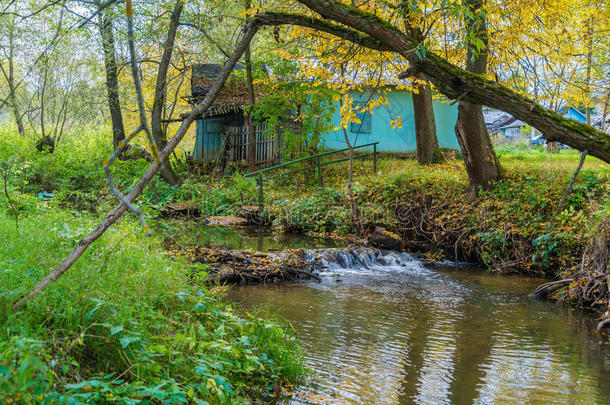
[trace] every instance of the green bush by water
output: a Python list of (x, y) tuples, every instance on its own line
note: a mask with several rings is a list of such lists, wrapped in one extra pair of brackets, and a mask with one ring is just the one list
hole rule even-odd
[(191, 265), (161, 255), (157, 240), (143, 238), (137, 224), (128, 220), (111, 229), (95, 243), (65, 275), (33, 300), (22, 311), (12, 312), (10, 305), (50, 271), (95, 224), (95, 219), (47, 207), (44, 212), (22, 219), (18, 231), (11, 216), (0, 214), (0, 239), (6, 242), (0, 245), (0, 403), (154, 403), (247, 403), (249, 398), (262, 398), (269, 394), (276, 382), (295, 381), (303, 372), (298, 346), (293, 338), (275, 322), (252, 316), (241, 317), (216, 294), (186, 282)]

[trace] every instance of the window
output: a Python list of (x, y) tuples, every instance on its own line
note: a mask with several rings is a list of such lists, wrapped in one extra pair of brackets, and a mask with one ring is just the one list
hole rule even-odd
[[(353, 133), (363, 133), (367, 134), (371, 133), (371, 121), (372, 119), (370, 111), (367, 110), (363, 112), (357, 112), (356, 116), (360, 121), (360, 123), (354, 122), (350, 123), (350, 131)], [(358, 109), (362, 106), (366, 105), (366, 101), (356, 101), (355, 99), (354, 104)]]

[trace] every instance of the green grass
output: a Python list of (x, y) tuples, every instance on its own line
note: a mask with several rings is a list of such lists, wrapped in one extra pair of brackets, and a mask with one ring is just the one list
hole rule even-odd
[[(503, 271), (517, 271), (556, 276), (565, 275), (577, 263), (601, 218), (610, 214), (610, 166), (593, 157), (588, 157), (567, 201), (551, 227), (550, 222), (579, 161), (580, 153), (571, 149), (552, 154), (540, 149), (518, 146), (502, 146), (497, 149), (505, 174), (492, 191), (482, 193), (476, 198), (469, 193), (468, 180), (462, 161), (450, 158), (442, 165), (422, 166), (412, 159), (380, 158), (374, 175), (371, 161), (357, 161), (354, 166), (354, 192), (362, 212), (364, 235), (376, 226), (382, 226), (404, 234), (406, 238), (413, 238), (417, 249), (432, 250), (432, 258), (454, 258), (456, 249), (462, 251), (467, 258)], [(325, 189), (319, 190), (316, 169), (265, 183), (265, 207), (276, 216), (276, 222), (289, 232), (350, 234), (358, 231), (352, 228), (346, 186), (348, 168), (347, 163), (324, 168)], [(204, 214), (232, 214), (239, 205), (257, 203), (257, 189), (254, 181), (235, 175), (215, 182), (193, 182), (191, 195), (182, 195), (200, 205)], [(397, 223), (395, 207), (408, 210), (413, 208), (417, 217), (425, 216), (428, 222), (429, 239), (437, 241), (431, 244), (421, 239), (421, 235), (413, 236), (412, 228), (422, 225)]]
[(72, 214), (52, 208), (39, 207), (39, 213), (22, 218), (18, 231), (11, 216), (0, 215), (0, 269), (0, 403), (133, 403), (137, 400), (155, 403), (245, 403), (250, 398), (263, 398), (270, 393), (275, 382), (296, 381), (303, 372), (299, 350), (292, 337), (274, 321), (249, 315), (241, 317), (215, 293), (195, 284), (186, 283), (192, 268), (190, 264), (163, 256), (157, 240), (144, 238), (137, 224), (129, 220), (124, 221), (101, 237), (67, 273), (34, 299), (23, 310), (12, 312), (10, 304), (39, 281), (68, 254), (77, 242), (95, 224), (95, 218)]
[[(100, 163), (110, 152), (107, 131), (86, 131), (66, 139), (52, 155), (35, 151), (32, 139), (19, 137), (11, 128), (1, 128), (0, 160), (10, 168), (8, 190), (19, 211), (20, 227), (16, 229), (11, 209), (3, 193), (0, 198), (0, 248), (0, 403), (132, 403), (137, 400), (148, 402), (244, 403), (250, 398), (265, 398), (276, 382), (295, 381), (303, 372), (299, 349), (288, 332), (267, 316), (240, 316), (214, 292), (201, 286), (201, 269), (176, 258), (164, 256), (156, 237), (147, 240), (133, 218), (129, 215), (97, 241), (68, 272), (21, 311), (13, 312), (9, 306), (53, 269), (117, 201), (109, 192)], [(423, 167), (410, 159), (380, 158), (377, 174), (373, 174), (371, 161), (356, 161), (354, 189), (367, 229), (379, 224), (400, 232), (394, 209), (399, 205), (416, 208), (431, 219), (431, 230), (452, 255), (458, 235), (461, 248), (490, 266), (513, 262), (513, 270), (562, 275), (579, 257), (599, 218), (610, 214), (609, 166), (589, 156), (568, 201), (551, 232), (547, 232), (548, 223), (581, 155), (569, 149), (556, 154), (520, 146), (503, 146), (496, 149), (507, 174), (492, 191), (475, 198), (469, 195), (467, 177), (460, 159), (449, 159), (445, 164)], [(346, 163), (324, 168), (325, 190), (319, 190), (315, 170), (265, 183), (266, 204), (288, 231), (311, 233), (352, 233), (346, 191), (347, 167)], [(230, 215), (241, 205), (257, 204), (256, 183), (237, 174), (218, 180), (194, 176), (181, 167), (186, 182), (179, 189), (157, 180), (156, 193), (149, 186), (137, 202), (147, 215), (154, 215), (152, 201), (194, 201), (205, 215)], [(117, 162), (113, 169), (117, 184), (126, 191), (149, 164), (139, 159)]]

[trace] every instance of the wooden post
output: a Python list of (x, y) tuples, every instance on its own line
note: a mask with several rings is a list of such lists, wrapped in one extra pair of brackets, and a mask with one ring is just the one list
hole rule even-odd
[(377, 172), (377, 145), (376, 142), (373, 146), (374, 150), (374, 174), (378, 173)]
[(323, 178), (321, 168), (321, 164), (319, 156), (316, 160), (317, 166), (318, 175), (319, 183), (319, 188), (323, 188)]
[(261, 215), (264, 209), (264, 203), (263, 184), (263, 177), (262, 173), (259, 173), (258, 179), (259, 191), (259, 215)]

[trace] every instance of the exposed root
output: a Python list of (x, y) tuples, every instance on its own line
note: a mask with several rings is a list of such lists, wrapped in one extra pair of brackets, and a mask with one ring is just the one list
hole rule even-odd
[(585, 306), (590, 307), (602, 314), (602, 318), (598, 325), (598, 330), (610, 325), (610, 218), (605, 218), (598, 226), (592, 239), (586, 249), (580, 265), (576, 267), (570, 277), (567, 289), (561, 294), (561, 298), (568, 300), (580, 306)]
[[(466, 204), (462, 201), (451, 201), (437, 199), (427, 194), (405, 203), (396, 205), (394, 209), (397, 231), (403, 240), (407, 250), (421, 252), (433, 260), (444, 258), (451, 258), (457, 261), (461, 260), (485, 264), (495, 271), (506, 273), (510, 272), (554, 275), (553, 269), (570, 267), (573, 263), (570, 258), (552, 253), (545, 252), (545, 246), (538, 247), (531, 239), (509, 224), (498, 224), (494, 214), (503, 208), (490, 203), (483, 203), (473, 200)], [(467, 219), (474, 214), (481, 220), (475, 227)], [(554, 238), (550, 234), (548, 239)]]
[(572, 278), (555, 281), (545, 283), (541, 285), (534, 291), (532, 295), (543, 298), (551, 295), (558, 290), (574, 281)]

